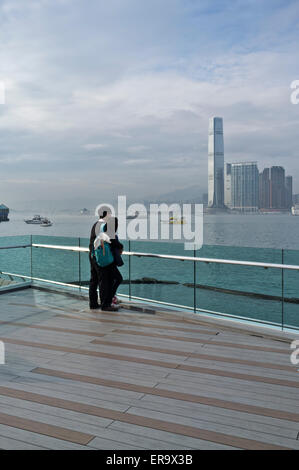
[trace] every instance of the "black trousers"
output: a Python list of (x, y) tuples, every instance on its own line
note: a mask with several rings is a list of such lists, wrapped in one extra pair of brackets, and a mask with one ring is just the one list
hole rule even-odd
[(103, 309), (111, 305), (113, 297), (115, 296), (117, 290), (123, 279), (121, 274), (118, 269), (114, 262), (106, 267), (102, 268), (99, 268), (101, 275), (101, 287), (100, 291), (101, 299), (101, 308)]
[(91, 271), (89, 287), (89, 304), (90, 308), (94, 308), (98, 306), (99, 306), (98, 297), (98, 287), (100, 291), (100, 298), (101, 296), (101, 272), (95, 260), (89, 254), (89, 258), (91, 267)]

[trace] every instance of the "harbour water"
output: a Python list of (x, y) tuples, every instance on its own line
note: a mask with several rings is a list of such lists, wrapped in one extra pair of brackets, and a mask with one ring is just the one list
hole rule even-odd
[[(151, 299), (194, 308), (194, 300), (199, 311), (217, 312), (242, 318), (250, 318), (279, 325), (299, 327), (299, 272), (264, 268), (198, 263), (194, 273), (194, 262), (132, 257), (131, 262), (131, 295), (137, 297)], [(208, 215), (204, 217), (204, 246), (196, 252), (196, 256), (203, 257), (291, 264), (299, 265), (299, 217), (283, 214), (274, 215)], [(32, 263), (30, 249), (0, 250), (0, 270), (19, 274), (32, 275), (36, 277), (70, 283), (80, 283), (87, 285), (89, 277), (89, 262), (86, 254), (35, 248), (32, 252)], [(41, 243), (88, 246), (88, 239), (91, 226), (96, 219), (92, 216), (57, 214), (42, 214), (53, 220), (53, 226), (46, 228), (25, 224), (24, 220), (34, 214), (10, 213), (10, 222), (0, 224), (0, 242), (2, 246), (30, 242), (31, 234), (35, 243)], [(176, 255), (193, 256), (193, 251), (186, 251), (181, 241), (130, 241), (130, 251), (160, 253)], [(129, 266), (128, 257), (124, 257), (125, 265), (121, 269), (125, 282), (120, 289), (120, 293), (129, 294)], [(124, 241), (125, 249), (129, 248), (128, 241)], [(194, 297), (194, 278), (197, 286)], [(146, 280), (141, 282), (141, 278), (152, 278)]]

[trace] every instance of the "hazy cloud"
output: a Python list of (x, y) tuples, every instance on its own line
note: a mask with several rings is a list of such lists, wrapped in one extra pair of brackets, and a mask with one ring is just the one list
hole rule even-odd
[[(294, 189), (299, 192), (298, 139), (299, 107), (290, 103), (290, 82), (299, 78), (297, 63), (299, 8), (298, 1), (267, 0), (233, 1), (155, 0), (148, 2), (137, 0), (89, 0), (3, 0), (0, 5), (1, 46), (0, 80), (6, 84), (6, 102), (0, 106), (0, 123), (1, 199), (11, 205), (37, 197), (43, 180), (43, 199), (70, 199), (72, 192), (89, 200), (98, 197), (100, 184), (104, 184), (107, 197), (123, 194), (141, 199), (153, 193), (153, 180), (156, 194), (198, 184), (199, 195), (207, 189), (207, 140), (208, 118), (213, 115), (224, 116), (225, 161), (257, 160), (261, 169), (264, 165), (281, 164), (294, 176)], [(10, 180), (13, 171), (13, 187), (6, 182)]]

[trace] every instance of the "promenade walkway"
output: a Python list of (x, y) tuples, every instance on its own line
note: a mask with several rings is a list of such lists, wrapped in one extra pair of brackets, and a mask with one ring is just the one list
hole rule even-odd
[(299, 449), (299, 373), (290, 360), (291, 335), (272, 337), (254, 332), (238, 330), (219, 322), (206, 323), (199, 315), (172, 313), (149, 314), (123, 309), (117, 313), (91, 312), (85, 300), (66, 295), (30, 288), (0, 295), (0, 338), (5, 346), (5, 364), (0, 365), (0, 449), (162, 449), (166, 450), (201, 449)]

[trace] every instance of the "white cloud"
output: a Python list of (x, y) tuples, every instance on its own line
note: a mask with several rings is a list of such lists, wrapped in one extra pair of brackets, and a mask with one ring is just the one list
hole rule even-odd
[(105, 148), (108, 146), (105, 144), (100, 144), (102, 143), (95, 144), (91, 144), (92, 143), (88, 144), (84, 144), (82, 147), (87, 150), (92, 150)]

